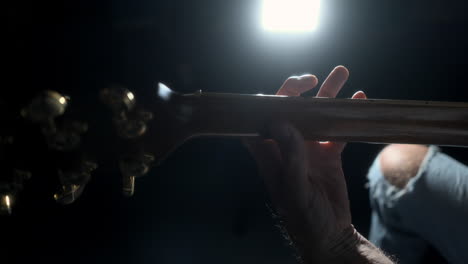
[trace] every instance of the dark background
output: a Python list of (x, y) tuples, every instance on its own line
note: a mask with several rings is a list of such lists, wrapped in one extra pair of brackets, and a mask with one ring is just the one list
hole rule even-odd
[[(2, 12), (6, 20), (2, 36), (3, 83), (1, 100), (4, 113), (14, 113), (15, 107), (24, 106), (33, 95), (42, 90), (51, 89), (70, 95), (72, 102), (72, 115), (90, 122), (90, 130), (85, 149), (97, 160), (102, 162), (81, 198), (74, 205), (57, 206), (51, 197), (57, 183), (53, 161), (41, 152), (40, 134), (36, 130), (37, 143), (24, 151), (28, 162), (15, 160), (12, 164), (2, 159), (4, 171), (18, 163), (32, 166), (33, 178), (25, 185), (12, 217), (0, 217), (1, 263), (250, 263), (294, 263), (293, 254), (282, 238), (266, 206), (267, 197), (253, 160), (238, 140), (201, 138), (189, 141), (145, 177), (137, 180), (135, 197), (128, 199), (120, 196), (119, 173), (113, 153), (119, 151), (114, 143), (115, 133), (110, 125), (110, 117), (98, 100), (98, 90), (114, 83), (127, 87), (148, 104), (155, 81), (162, 81), (176, 91), (191, 92), (200, 89), (207, 92), (254, 93), (273, 94), (288, 76), (312, 72), (322, 81), (335, 65), (345, 65), (350, 69), (351, 77), (339, 96), (350, 97), (356, 90), (364, 90), (371, 98), (459, 101), (468, 101), (466, 82), (467, 58), (466, 1), (418, 0), (407, 1), (337, 0), (323, 0), (319, 26), (316, 32), (301, 34), (280, 34), (265, 32), (260, 27), (261, 1), (168, 0), (136, 1), (9, 1), (3, 4)], [(343, 154), (344, 171), (347, 177), (355, 226), (364, 234), (368, 232), (370, 209), (365, 187), (367, 169), (382, 146), (351, 143)], [(458, 159), (466, 162), (466, 150), (453, 148), (443, 148)], [(12, 131), (11, 127), (2, 123), (2, 131)]]

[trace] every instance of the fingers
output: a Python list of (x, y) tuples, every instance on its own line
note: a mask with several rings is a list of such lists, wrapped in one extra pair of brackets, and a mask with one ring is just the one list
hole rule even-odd
[[(341, 89), (347, 80), (349, 76), (349, 71), (343, 66), (336, 66), (328, 76), (320, 88), (317, 94), (317, 97), (322, 97), (335, 98), (338, 93)], [(344, 147), (344, 143), (336, 143), (326, 141), (328, 142), (320, 142), (320, 146), (341, 152)], [(360, 93), (359, 96), (363, 96)]]
[[(334, 151), (338, 151), (340, 153), (342, 152), (346, 145), (346, 143), (344, 142), (338, 142), (332, 143), (328, 142), (329, 146), (333, 147), (334, 149)], [(362, 91), (356, 91), (351, 98), (352, 99), (367, 99), (367, 98), (366, 94)]]
[(355, 92), (351, 98), (352, 99), (367, 99), (367, 98), (366, 94), (362, 91), (359, 91)]
[(278, 90), (277, 95), (296, 96), (298, 96), (303, 93), (312, 89), (318, 84), (318, 80), (316, 76), (308, 74), (307, 75), (297, 76), (293, 76), (289, 78), (283, 83), (282, 87)]
[(343, 66), (338, 66), (334, 68), (334, 69), (329, 75), (324, 82), (321, 87), (318, 93), (317, 92), (317, 97), (327, 97), (332, 98), (336, 97), (336, 96), (343, 86), (347, 80), (349, 76), (349, 71)]

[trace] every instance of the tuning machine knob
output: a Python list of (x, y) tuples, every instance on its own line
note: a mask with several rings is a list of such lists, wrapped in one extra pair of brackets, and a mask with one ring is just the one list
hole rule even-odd
[(34, 98), (28, 106), (21, 111), (22, 116), (30, 120), (35, 123), (38, 123), (42, 125), (44, 133), (54, 133), (56, 129), (54, 121), (55, 118), (64, 114), (68, 104), (68, 98), (55, 91), (48, 90), (41, 92), (38, 96)]
[(46, 90), (41, 93), (31, 101), (31, 102), (26, 108), (22, 110), (22, 115), (35, 122), (41, 123), (54, 118), (61, 115), (65, 112), (68, 102), (69, 98), (62, 95), (56, 91)]
[(24, 187), (24, 182), (32, 177), (29, 171), (23, 169), (19, 169), (9, 165), (13, 164), (17, 164), (14, 159), (14, 155), (9, 151), (16, 146), (14, 145), (16, 138), (10, 135), (0, 135), (0, 164), (1, 164), (6, 166), (1, 166), (2, 170), (0, 173), (1, 178), (0, 183), (0, 215), (11, 215), (13, 207), (16, 202), (18, 194), (21, 192)]
[(122, 190), (124, 195), (129, 197), (134, 195), (135, 178), (141, 177), (148, 173), (151, 166), (155, 159), (154, 156), (148, 153), (141, 153), (143, 154), (138, 154), (130, 156), (123, 157), (120, 161), (120, 168), (123, 179), (123, 183)]
[(10, 182), (6, 182), (0, 183), (0, 214), (4, 214), (9, 215), (12, 213), (12, 209), (16, 200), (18, 193), (23, 189), (24, 185), (24, 181), (29, 180), (32, 174), (28, 171), (21, 170), (17, 169), (13, 169), (13, 177)]
[(0, 195), (0, 200), (1, 198), (0, 205), (0, 214), (1, 214), (11, 215), (13, 202), (12, 194), (9, 193), (5, 193)]
[(91, 172), (95, 170), (98, 167), (96, 163), (89, 161), (82, 161), (79, 167), (74, 169), (66, 170), (59, 170), (58, 173), (60, 182), (62, 186), (60, 190), (54, 195), (54, 199), (61, 204), (68, 204), (72, 203), (79, 198), (83, 191), (86, 185), (89, 181), (91, 177)]
[(138, 137), (142, 135), (146, 132), (147, 128), (147, 122), (153, 118), (152, 113), (143, 111), (134, 111), (136, 112), (130, 113), (123, 118), (115, 118), (114, 121), (118, 132), (121, 137), (126, 138), (134, 138)]
[(62, 151), (69, 151), (74, 149), (80, 144), (81, 140), (81, 135), (88, 131), (88, 127), (87, 123), (78, 121), (63, 122), (65, 123), (53, 134), (45, 134), (47, 143), (50, 148), (55, 150)]
[(127, 112), (132, 111), (136, 103), (135, 97), (133, 93), (127, 89), (119, 86), (114, 86), (112, 87), (103, 89), (101, 92), (101, 100), (115, 113)]
[(141, 136), (147, 131), (147, 122), (153, 118), (153, 113), (136, 109), (136, 99), (134, 94), (130, 91), (122, 87), (112, 87), (101, 90), (101, 100), (113, 111), (113, 120), (120, 137), (129, 139)]
[(33, 99), (29, 105), (21, 111), (22, 116), (28, 119), (34, 123), (40, 124), (43, 134), (46, 139), (47, 144), (49, 148), (60, 151), (69, 151), (76, 148), (79, 144), (81, 140), (81, 134), (85, 133), (88, 128), (86, 123), (77, 121), (65, 121), (59, 126), (56, 122), (56, 118), (63, 115), (67, 109), (69, 98), (55, 91), (48, 90), (43, 92)]

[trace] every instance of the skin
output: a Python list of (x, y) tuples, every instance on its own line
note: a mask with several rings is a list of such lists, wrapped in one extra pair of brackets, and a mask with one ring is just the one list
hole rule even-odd
[[(283, 223), (291, 239), (296, 246), (303, 260), (308, 263), (316, 262), (321, 263), (386, 263), (391, 263), (380, 251), (357, 233), (351, 223), (351, 215), (346, 184), (342, 169), (341, 154), (346, 144), (339, 142), (327, 142), (305, 141), (300, 132), (289, 124), (279, 121), (269, 125), (265, 132), (273, 140), (256, 139), (247, 141), (246, 144), (256, 161), (259, 171), (263, 178), (273, 204)], [(297, 96), (316, 87), (319, 80), (313, 75), (305, 75), (298, 77), (289, 77), (278, 91), (277, 95)], [(320, 87), (316, 97), (335, 97), (348, 79), (349, 73), (345, 67), (339, 66), (333, 70)], [(360, 91), (353, 95), (352, 99), (366, 99), (366, 95)], [(371, 262), (376, 258), (380, 262)]]
[(404, 188), (410, 179), (416, 176), (420, 166), (426, 155), (428, 150), (428, 146), (420, 145), (393, 144), (384, 148), (381, 152), (379, 162), (385, 178), (391, 184), (400, 188)]

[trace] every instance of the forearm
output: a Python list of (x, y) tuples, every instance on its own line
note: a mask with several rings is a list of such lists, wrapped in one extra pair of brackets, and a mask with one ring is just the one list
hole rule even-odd
[(302, 259), (305, 264), (320, 263), (328, 263), (363, 264), (390, 264), (394, 263), (391, 259), (386, 256), (383, 252), (361, 235), (352, 226), (338, 237), (333, 239), (324, 246), (311, 245), (306, 242), (307, 239), (292, 239)]

